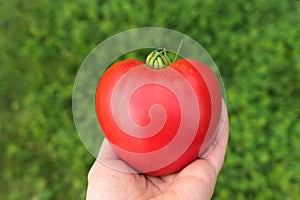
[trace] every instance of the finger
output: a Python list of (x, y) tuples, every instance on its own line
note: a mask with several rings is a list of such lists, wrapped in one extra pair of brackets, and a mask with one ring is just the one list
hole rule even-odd
[(117, 155), (113, 149), (113, 148), (109, 143), (105, 137), (100, 148), (99, 153), (97, 159), (98, 160), (104, 161), (107, 160), (117, 160), (119, 159)]
[(214, 170), (210, 164), (203, 159), (197, 159), (185, 168), (175, 177), (174, 181), (170, 187), (162, 194), (153, 199), (161, 200), (166, 199), (202, 199), (206, 200), (211, 199), (213, 194), (217, 178), (217, 176)]
[(222, 107), (222, 111), (220, 121), (220, 128), (221, 132), (216, 144), (215, 145), (211, 151), (204, 159), (208, 161), (207, 162), (211, 163), (217, 174), (219, 173), (222, 167), (224, 160), (226, 152), (228, 142), (229, 132), (229, 125), (228, 114), (226, 106), (224, 101), (223, 100)]
[(113, 148), (111, 144), (105, 139), (104, 139), (101, 146), (96, 162), (99, 162), (106, 167), (120, 172), (133, 173), (138, 173), (128, 165), (122, 160), (118, 157)]

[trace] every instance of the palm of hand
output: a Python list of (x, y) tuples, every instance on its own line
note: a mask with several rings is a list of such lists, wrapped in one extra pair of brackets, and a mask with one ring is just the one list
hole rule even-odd
[[(98, 160), (102, 161), (100, 162), (96, 161), (89, 172), (88, 181), (87, 199), (103, 199), (107, 200), (132, 199), (136, 200), (153, 199), (170, 199), (174, 200), (179, 199), (189, 200), (198, 199), (211, 199), (213, 194), (218, 175), (222, 167), (227, 146), (229, 125), (227, 111), (225, 110), (225, 115), (223, 118), (224, 125), (222, 131), (221, 136), (213, 149), (205, 158), (196, 160), (177, 173), (164, 176), (156, 177), (135, 173), (128, 165), (118, 158), (107, 141), (104, 141), (101, 147)], [(101, 163), (105, 163), (109, 166), (122, 166), (123, 170), (128, 172), (120, 172), (104, 165)], [(129, 174), (128, 171), (134, 172)]]
[(159, 177), (145, 176), (140, 174), (119, 172), (106, 167), (100, 163), (96, 161), (90, 172), (89, 177), (89, 182), (90, 184), (88, 192), (88, 199), (152, 199), (210, 199), (213, 192), (218, 172), (214, 168), (207, 160), (197, 160), (191, 164), (180, 172), (169, 175)]

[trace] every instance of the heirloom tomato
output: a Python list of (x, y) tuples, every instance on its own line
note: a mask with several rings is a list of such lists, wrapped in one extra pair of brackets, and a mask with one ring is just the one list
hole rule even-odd
[(149, 54), (145, 63), (135, 59), (123, 60), (114, 64), (108, 68), (99, 81), (96, 91), (96, 112), (100, 126), (105, 136), (119, 157), (130, 166), (138, 172), (156, 176), (169, 174), (178, 171), (205, 153), (211, 146), (216, 138), (216, 131), (221, 110), (221, 94), (217, 78), (210, 68), (198, 60), (187, 58), (183, 58), (171, 63), (165, 49), (158, 49)]

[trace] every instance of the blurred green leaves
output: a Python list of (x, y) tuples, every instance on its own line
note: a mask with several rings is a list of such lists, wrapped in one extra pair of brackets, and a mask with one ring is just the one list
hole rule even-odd
[(300, 177), (298, 171), (300, 167), (300, 128), (299, 124), (300, 112), (299, 102), (300, 94), (300, 28), (299, 24), (300, 6), (299, 1), (241, 1), (212, 0), (198, 1), (120, 1), (116, 0), (92, 1), (29, 1), (14, 0), (0, 2), (1, 20), (0, 55), (0, 199), (73, 199), (84, 198), (87, 183), (86, 178), (89, 168), (94, 160), (83, 146), (74, 127), (71, 110), (72, 91), (76, 73), (82, 61), (95, 46), (113, 34), (132, 28), (146, 26), (160, 26), (177, 30), (194, 38), (209, 52), (219, 68), (225, 82), (230, 120), (230, 138), (226, 160), (216, 188), (214, 199), (297, 199), (300, 195)]

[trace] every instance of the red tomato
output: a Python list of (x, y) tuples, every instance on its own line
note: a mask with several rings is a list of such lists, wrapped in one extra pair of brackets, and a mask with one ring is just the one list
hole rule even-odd
[[(139, 172), (154, 176), (169, 174), (178, 171), (193, 161), (210, 146), (210, 144), (214, 138), (217, 123), (214, 118), (219, 118), (221, 107), (221, 95), (217, 80), (214, 74), (205, 64), (193, 59), (182, 59), (177, 61), (162, 69), (153, 69), (148, 66), (139, 60), (132, 59), (121, 61), (109, 67), (100, 80), (96, 92), (96, 112), (100, 126), (105, 136), (113, 147), (118, 156), (133, 168)], [(206, 144), (202, 143), (206, 140)]]

